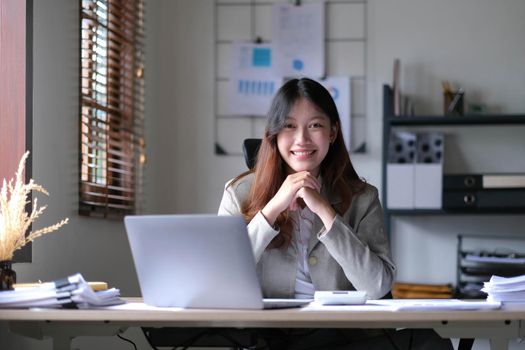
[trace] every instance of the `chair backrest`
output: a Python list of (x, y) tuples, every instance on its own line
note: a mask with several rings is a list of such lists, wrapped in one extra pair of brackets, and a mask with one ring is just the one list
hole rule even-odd
[(253, 169), (255, 166), (257, 158), (257, 154), (262, 141), (261, 139), (251, 138), (243, 140), (243, 144), (242, 148), (246, 164), (249, 169)]

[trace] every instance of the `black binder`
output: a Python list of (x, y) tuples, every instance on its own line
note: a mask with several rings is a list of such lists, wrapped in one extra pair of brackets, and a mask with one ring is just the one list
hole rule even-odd
[(448, 210), (525, 210), (525, 189), (521, 190), (514, 189), (510, 190), (503, 189), (499, 190), (485, 189), (486, 190), (468, 191), (456, 191), (444, 190), (443, 195), (443, 209)]
[(468, 174), (446, 175), (443, 176), (443, 190), (469, 190), (492, 189), (508, 189), (512, 188), (525, 189), (525, 174), (521, 173), (517, 174), (510, 174)]
[(443, 193), (442, 202), (442, 208), (445, 210), (478, 210), (478, 200), (476, 191), (446, 191), (446, 189)]
[(482, 189), (483, 187), (482, 179), (482, 175), (478, 174), (460, 174), (456, 175), (443, 175), (443, 191), (452, 190), (473, 190)]

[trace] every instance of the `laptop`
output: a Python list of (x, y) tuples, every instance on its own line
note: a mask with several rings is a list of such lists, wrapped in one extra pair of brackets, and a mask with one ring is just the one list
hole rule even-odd
[(255, 260), (244, 220), (239, 216), (223, 216), (200, 214), (192, 215), (153, 215), (125, 216), (124, 221), (143, 299), (145, 304), (160, 307), (253, 309), (299, 307), (310, 303), (310, 299), (263, 299), (260, 284), (257, 277)]

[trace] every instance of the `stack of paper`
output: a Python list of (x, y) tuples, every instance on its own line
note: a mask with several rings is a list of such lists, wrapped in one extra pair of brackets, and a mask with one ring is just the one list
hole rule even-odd
[(490, 301), (514, 302), (516, 301), (525, 302), (525, 275), (522, 275), (514, 277), (508, 277), (492, 276), (489, 282), (484, 282), (484, 286), (481, 290), (488, 294), (487, 300)]
[(125, 302), (120, 297), (120, 290), (113, 288), (96, 292), (92, 289), (80, 274), (76, 274), (64, 279), (46, 283), (43, 283), (36, 287), (15, 289), (14, 291), (4, 291), (0, 292), (0, 308), (26, 308), (31, 307), (54, 308), (64, 307), (69, 308), (86, 308), (121, 304)]

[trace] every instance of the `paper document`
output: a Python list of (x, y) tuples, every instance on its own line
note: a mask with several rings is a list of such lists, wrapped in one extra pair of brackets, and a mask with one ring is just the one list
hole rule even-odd
[(274, 74), (274, 64), (272, 48), (269, 44), (260, 44), (240, 42), (235, 42), (232, 46), (232, 63), (228, 91), (228, 98), (227, 105), (229, 114), (234, 115), (266, 116), (268, 111), (273, 97), (282, 84), (282, 78)]
[(325, 10), (324, 3), (304, 4), (303, 5), (283, 4), (273, 4), (272, 42), (276, 58), (276, 66), (278, 74), (287, 77), (308, 76), (314, 78), (318, 78), (325, 75), (325, 44), (324, 40), (325, 36)]
[(336, 105), (340, 118), (341, 125), (340, 125), (346, 147), (349, 152), (351, 149), (351, 86), (350, 77), (336, 76), (329, 76), (325, 79), (319, 81), (330, 93)]
[(112, 310), (122, 310), (143, 311), (169, 311), (171, 312), (184, 310), (183, 308), (177, 307), (157, 307), (146, 304), (142, 302), (131, 302), (123, 304), (108, 306), (101, 307), (97, 307), (97, 309)]
[(325, 305), (355, 305), (364, 304), (367, 299), (367, 295), (365, 291), (341, 291), (315, 291), (314, 296), (314, 301), (320, 304)]
[(64, 279), (51, 282), (43, 283), (35, 287), (26, 287), (9, 291), (4, 291), (0, 292), (0, 308), (28, 308), (32, 307), (47, 308), (58, 308), (62, 307), (71, 308), (89, 308), (95, 306), (103, 306), (121, 304), (125, 302), (120, 298), (120, 290), (113, 288), (102, 291), (95, 292), (83, 278), (80, 274), (75, 274)]
[(480, 290), (488, 294), (487, 300), (490, 301), (513, 302), (525, 302), (525, 275), (522, 275), (514, 277), (510, 277), (492, 276), (488, 282), (484, 282), (484, 287)]
[(381, 300), (369, 300), (366, 305), (375, 305), (388, 306), (395, 311), (431, 311), (454, 310), (473, 310), (496, 309), (501, 308), (501, 302), (493, 302), (473, 300), (474, 301), (455, 299), (383, 299)]

